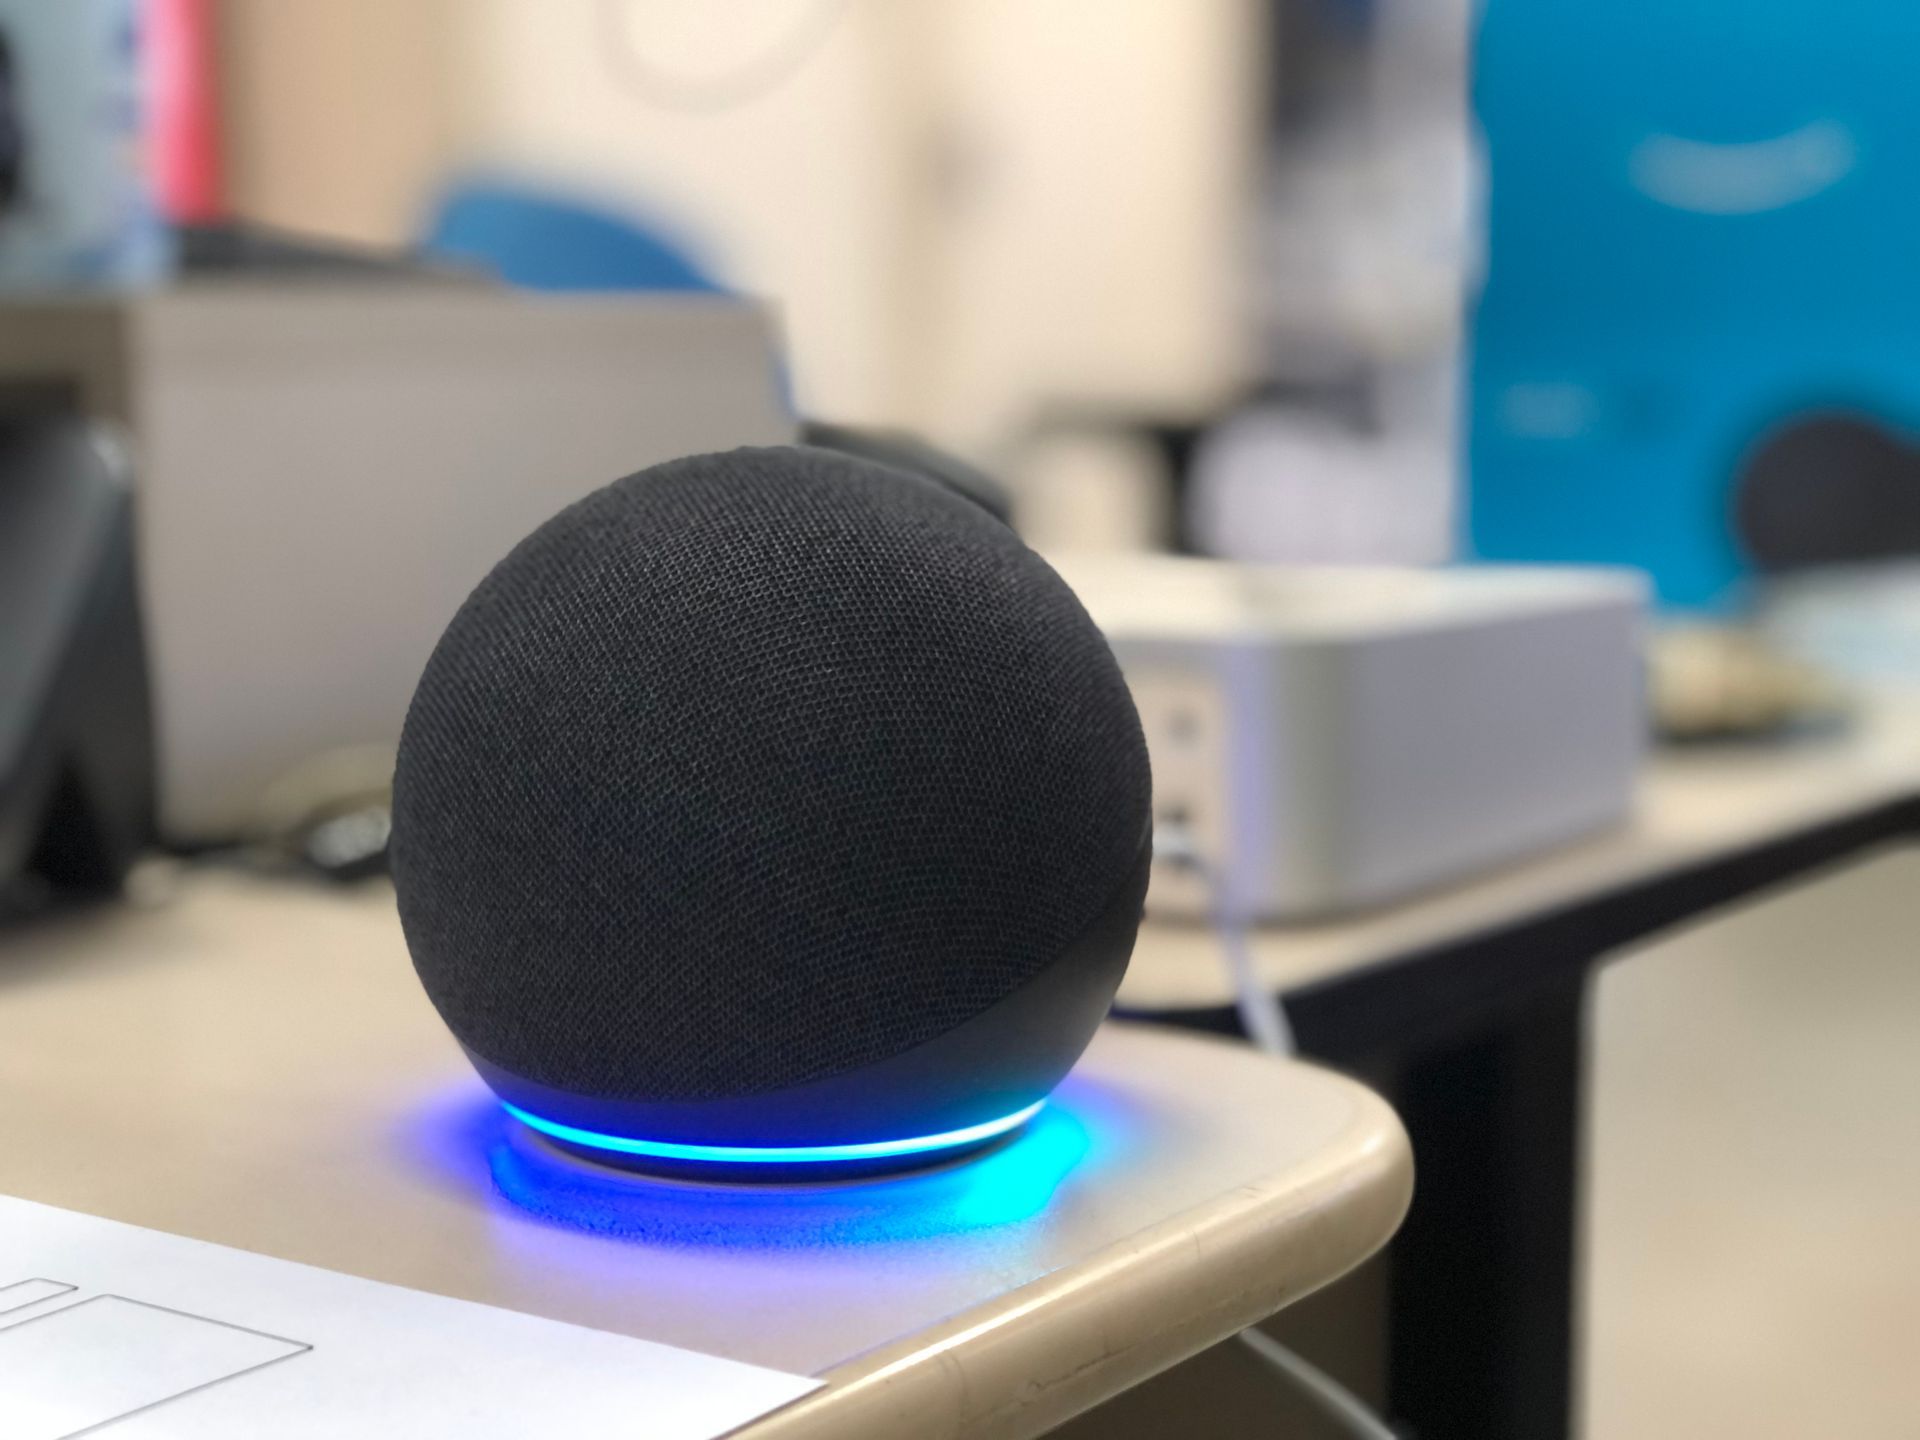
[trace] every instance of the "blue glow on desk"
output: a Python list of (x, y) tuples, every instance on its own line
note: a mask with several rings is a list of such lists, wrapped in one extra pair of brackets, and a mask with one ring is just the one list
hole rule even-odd
[(567, 1143), (618, 1155), (722, 1165), (827, 1165), (849, 1161), (925, 1155), (977, 1144), (1012, 1131), (1039, 1113), (1046, 1101), (1040, 1100), (1013, 1113), (972, 1126), (927, 1135), (882, 1141), (806, 1146), (753, 1146), (680, 1143), (606, 1134), (575, 1127), (543, 1117), (502, 1100), (503, 1109), (530, 1128)]
[(1057, 1095), (1052, 1102), (993, 1149), (906, 1172), (839, 1180), (796, 1182), (679, 1180), (613, 1169), (565, 1152), (508, 1116), (491, 1097), (442, 1105), (419, 1117), (406, 1144), (418, 1163), (468, 1193), (488, 1193), (515, 1213), (566, 1230), (679, 1249), (805, 1252), (838, 1245), (914, 1247), (955, 1235), (1020, 1227), (1041, 1217), (1066, 1181), (1090, 1167), (1098, 1169), (1124, 1141), (1111, 1108), (1096, 1094)]

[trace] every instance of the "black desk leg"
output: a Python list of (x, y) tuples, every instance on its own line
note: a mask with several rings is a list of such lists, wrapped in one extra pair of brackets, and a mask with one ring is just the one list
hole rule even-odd
[(1584, 1072), (1583, 977), (1462, 1041), (1417, 1055), (1398, 1069), (1396, 1099), (1416, 1156), (1416, 1193), (1407, 1222), (1393, 1243), (1389, 1354), (1390, 1411), (1397, 1425), (1421, 1440), (1563, 1440), (1573, 1423), (1576, 1322), (1576, 1225)]

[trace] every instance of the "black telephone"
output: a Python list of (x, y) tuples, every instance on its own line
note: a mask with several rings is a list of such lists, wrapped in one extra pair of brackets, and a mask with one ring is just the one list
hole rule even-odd
[(154, 769), (150, 694), (136, 590), (131, 478), (124, 452), (106, 428), (71, 417), (0, 420), (0, 912), (62, 894), (113, 892), (152, 833)]

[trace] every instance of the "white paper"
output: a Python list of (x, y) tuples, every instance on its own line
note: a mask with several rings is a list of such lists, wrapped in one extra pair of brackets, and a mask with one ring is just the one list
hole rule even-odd
[(75, 1287), (64, 1283), (35, 1278), (7, 1284), (0, 1284), (0, 1314), (27, 1307), (72, 1291)]
[(523, 1440), (529, 1435), (629, 1435), (647, 1440), (711, 1440), (809, 1392), (815, 1381), (677, 1348), (397, 1287), (0, 1196), (0, 1436), (8, 1440), (61, 1440), (108, 1425), (113, 1440), (315, 1440), (319, 1437), (404, 1437), (408, 1440)]
[(310, 1351), (308, 1345), (113, 1296), (95, 1296), (72, 1305), (52, 1309), (7, 1331), (0, 1351), (0, 1373), (6, 1380), (0, 1392), (0, 1434), (11, 1440), (62, 1440)]

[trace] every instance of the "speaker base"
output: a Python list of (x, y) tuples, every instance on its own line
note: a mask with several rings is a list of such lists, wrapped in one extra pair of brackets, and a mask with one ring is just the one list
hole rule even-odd
[(562, 1150), (603, 1165), (660, 1176), (742, 1182), (835, 1180), (915, 1169), (943, 1163), (995, 1145), (1015, 1133), (1044, 1106), (1043, 1099), (1003, 1117), (949, 1132), (894, 1140), (799, 1146), (710, 1145), (651, 1140), (599, 1133), (551, 1120), (503, 1100), (503, 1108), (515, 1119)]

